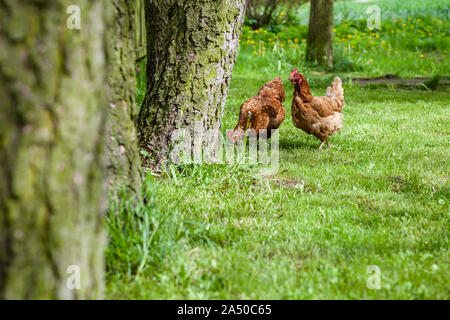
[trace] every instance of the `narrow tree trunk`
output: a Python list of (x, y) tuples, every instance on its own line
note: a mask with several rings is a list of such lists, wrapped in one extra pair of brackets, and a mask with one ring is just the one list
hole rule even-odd
[(333, 0), (311, 0), (310, 19), (307, 40), (306, 59), (309, 61), (315, 61), (320, 63), (329, 67), (333, 67)]
[(208, 130), (219, 133), (221, 118), (237, 53), (238, 42), (245, 13), (245, 0), (150, 0), (146, 2), (147, 40), (147, 90), (146, 97), (139, 116), (140, 143), (142, 148), (148, 151), (149, 155), (144, 164), (158, 170), (167, 158), (172, 131), (179, 128), (191, 128), (200, 120), (203, 131)]
[(109, 82), (111, 90), (111, 95), (108, 142), (108, 180), (112, 197), (116, 192), (118, 187), (125, 186), (132, 190), (138, 190), (141, 182), (139, 173), (141, 165), (138, 149), (138, 143), (135, 126), (138, 112), (135, 97), (136, 93), (135, 54), (135, 11), (136, 1), (114, 0), (109, 0), (111, 18), (107, 29), (110, 59), (109, 72)]
[[(0, 1), (0, 215), (0, 298), (11, 299), (79, 299), (102, 298), (103, 287), (105, 234), (103, 228), (103, 215), (105, 211), (104, 170), (103, 152), (105, 140), (107, 110), (104, 89), (106, 81), (104, 1), (79, 0), (75, 3), (81, 7), (81, 30), (66, 27), (66, 20), (69, 16), (66, 11), (71, 2), (60, 0), (34, 1)], [(78, 289), (78, 274), (81, 285)]]

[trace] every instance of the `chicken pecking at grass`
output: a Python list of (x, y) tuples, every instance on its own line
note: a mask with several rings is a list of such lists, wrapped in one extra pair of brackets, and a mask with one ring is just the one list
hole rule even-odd
[(261, 88), (257, 96), (250, 98), (240, 107), (239, 120), (234, 130), (229, 132), (228, 138), (234, 143), (245, 136), (248, 127), (252, 130), (252, 134), (258, 137), (265, 131), (267, 135), (267, 139), (269, 139), (273, 130), (279, 128), (285, 117), (286, 111), (282, 104), (285, 100), (285, 91), (280, 76), (265, 84), (262, 88)]
[(318, 149), (321, 151), (325, 141), (328, 147), (332, 147), (329, 141), (329, 137), (335, 134), (343, 128), (343, 116), (342, 112), (344, 105), (344, 92), (341, 79), (337, 76), (332, 83), (332, 86), (327, 88), (326, 96), (316, 97), (312, 96), (308, 83), (304, 75), (299, 73), (297, 69), (291, 72), (289, 79), (295, 86), (291, 112), (294, 126), (310, 134), (315, 136), (322, 141)]

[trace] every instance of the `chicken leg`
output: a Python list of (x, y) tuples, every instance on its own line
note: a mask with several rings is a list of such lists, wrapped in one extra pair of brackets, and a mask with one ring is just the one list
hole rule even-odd
[(323, 140), (320, 145), (318, 150), (321, 151), (322, 151), (323, 146), (326, 141), (324, 140)]
[(332, 149), (333, 145), (331, 145), (328, 139), (328, 137), (326, 137), (325, 140), (322, 141), (320, 145), (318, 150), (321, 151), (322, 151), (323, 146), (325, 143), (325, 142), (327, 143), (327, 147)]

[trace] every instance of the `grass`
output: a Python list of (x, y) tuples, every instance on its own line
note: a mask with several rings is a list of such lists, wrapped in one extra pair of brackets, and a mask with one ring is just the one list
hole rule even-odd
[[(390, 86), (362, 88), (348, 81), (344, 83), (346, 101), (344, 129), (330, 140), (336, 147), (317, 152), (319, 141), (294, 127), (290, 118), (290, 104), (293, 89), (287, 79), (291, 66), (301, 61), (302, 48), (286, 52), (276, 60), (273, 56), (255, 55), (243, 46), (235, 68), (222, 125), (223, 129), (235, 127), (240, 104), (247, 98), (254, 95), (267, 80), (281, 73), (287, 91), (286, 118), (280, 129), (280, 169), (278, 174), (268, 177), (261, 176), (257, 166), (219, 165), (196, 165), (172, 166), (160, 177), (147, 176), (140, 194), (130, 196), (124, 192), (120, 201), (113, 201), (106, 219), (110, 238), (106, 253), (107, 271), (107, 297), (113, 299), (450, 299), (449, 244), (449, 130), (450, 126), (449, 89), (442, 86), (431, 92), (415, 88), (409, 90)], [(350, 74), (342, 71), (326, 72), (306, 64), (305, 69), (315, 95), (322, 95), (333, 76)], [(381, 272), (381, 290), (372, 290), (367, 288), (367, 267), (377, 265)], [(405, 75), (421, 75), (419, 63)], [(360, 74), (379, 75), (371, 69), (363, 69)], [(374, 59), (374, 65), (383, 64), (383, 59)], [(296, 51), (297, 57), (291, 57), (288, 53)], [(402, 52), (411, 49), (399, 47)]]
[[(402, 77), (427, 76), (439, 75), (450, 76), (449, 52), (450, 48), (450, 21), (448, 16), (449, 6), (446, 1), (408, 1), (409, 8), (403, 1), (389, 1), (385, 0), (367, 3), (357, 3), (346, 1), (336, 3), (335, 17), (340, 17), (335, 23), (334, 60), (334, 69), (321, 71), (330, 71), (352, 77), (365, 76), (381, 76), (392, 74)], [(285, 74), (296, 67), (305, 71), (317, 72), (318, 66), (304, 63), (304, 57), (308, 27), (305, 23), (304, 12), (309, 12), (309, 4), (299, 8), (299, 19), (297, 24), (275, 28), (262, 28), (254, 31), (245, 26), (241, 41), (241, 46), (237, 66), (242, 66), (250, 72), (268, 75), (275, 70)], [(375, 4), (380, 7), (382, 19), (380, 29), (368, 30), (366, 8)]]

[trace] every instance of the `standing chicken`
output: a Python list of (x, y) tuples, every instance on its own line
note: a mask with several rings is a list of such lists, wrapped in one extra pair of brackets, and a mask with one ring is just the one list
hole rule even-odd
[(318, 149), (321, 150), (326, 141), (328, 147), (331, 147), (328, 137), (336, 133), (343, 128), (343, 116), (342, 112), (344, 104), (344, 93), (341, 79), (337, 76), (332, 83), (332, 86), (327, 88), (326, 96), (317, 97), (313, 97), (308, 84), (304, 75), (300, 74), (296, 68), (291, 73), (289, 79), (295, 86), (291, 112), (294, 125), (307, 133), (315, 136), (322, 141)]
[(262, 131), (267, 130), (267, 138), (270, 138), (272, 129), (278, 129), (284, 119), (286, 111), (282, 104), (285, 100), (285, 91), (280, 76), (265, 84), (262, 88), (261, 88), (257, 96), (249, 99), (241, 106), (238, 123), (233, 131), (230, 131), (228, 136), (231, 141), (235, 143), (244, 136), (248, 126), (259, 136), (261, 130)]

